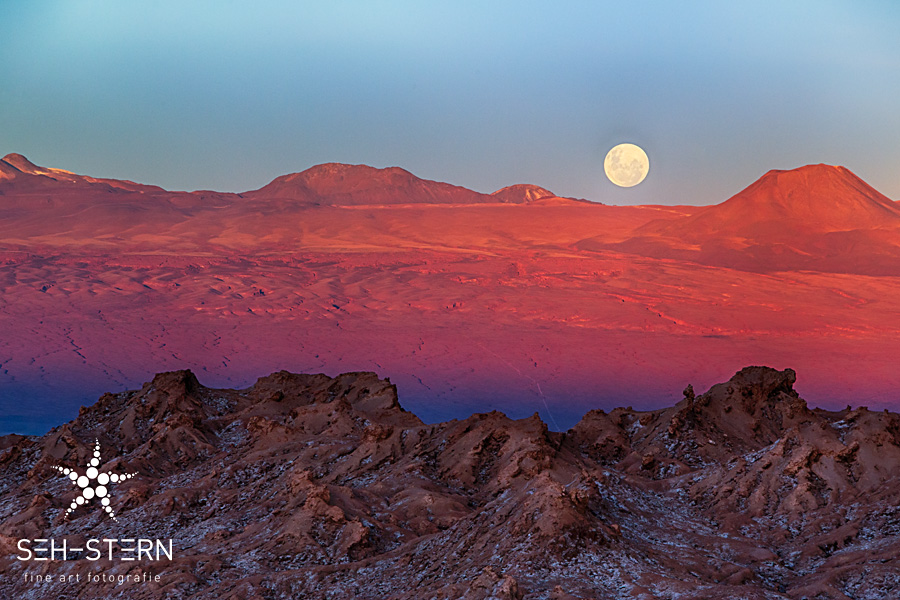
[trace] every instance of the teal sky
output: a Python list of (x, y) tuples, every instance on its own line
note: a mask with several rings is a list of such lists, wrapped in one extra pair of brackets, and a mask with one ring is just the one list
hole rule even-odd
[[(91, 175), (129, 179), (173, 189), (239, 191), (258, 188), (277, 176), (329, 161), (403, 167), (418, 175), (487, 192), (515, 183), (536, 183), (560, 194), (611, 203), (718, 203), (768, 171), (822, 162), (846, 166), (893, 199), (900, 199), (900, 5), (890, 1), (696, 2), (443, 2), (155, 2), (2, 0), (0, 12), (0, 155), (18, 151), (37, 163)], [(651, 159), (648, 180), (633, 189), (615, 188), (601, 173), (606, 150), (626, 140), (644, 147)]]

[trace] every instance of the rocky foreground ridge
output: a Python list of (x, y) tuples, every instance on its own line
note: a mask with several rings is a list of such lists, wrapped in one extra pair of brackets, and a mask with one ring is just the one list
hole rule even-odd
[[(809, 408), (793, 389), (795, 372), (750, 366), (698, 397), (689, 386), (678, 405), (658, 411), (592, 411), (566, 433), (551, 432), (538, 416), (516, 421), (496, 412), (430, 425), (400, 407), (395, 386), (371, 373), (349, 373), (335, 377), (276, 372), (244, 390), (206, 389), (189, 370), (160, 374), (140, 390), (106, 395), (72, 421), (40, 437), (0, 437), (0, 598), (317, 598), (788, 599), (886, 599), (900, 596), (900, 478), (900, 415), (856, 408), (835, 412)], [(133, 537), (173, 539), (173, 561), (88, 561), (81, 557), (43, 562), (17, 560), (17, 540), (43, 538), (76, 540)], [(100, 442), (106, 467), (139, 475), (111, 489), (116, 523), (96, 505), (81, 506), (66, 520), (65, 511), (77, 493), (55, 465), (84, 466), (91, 458), (95, 439)], [(86, 573), (136, 574), (160, 574), (159, 583), (87, 583)], [(80, 583), (35, 583), (25, 580), (35, 574), (82, 575)]]

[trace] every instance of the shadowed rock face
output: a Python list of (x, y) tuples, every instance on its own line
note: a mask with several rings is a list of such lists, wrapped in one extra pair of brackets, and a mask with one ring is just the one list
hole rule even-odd
[[(698, 397), (690, 387), (678, 405), (661, 411), (593, 411), (567, 433), (552, 433), (537, 416), (515, 421), (496, 411), (438, 424), (425, 424), (400, 406), (394, 385), (367, 372), (333, 377), (276, 372), (244, 390), (207, 389), (188, 371), (162, 373), (136, 391), (105, 395), (71, 422), (40, 437), (5, 436), (0, 443), (0, 597), (147, 598), (673, 598), (706, 599), (895, 598), (900, 581), (896, 552), (900, 538), (897, 471), (900, 466), (900, 416), (887, 412), (810, 410), (793, 389), (794, 371), (750, 366)], [(71, 561), (31, 562), (16, 560), (18, 539), (66, 538), (71, 545), (90, 538), (172, 538), (175, 556), (171, 562)], [(52, 468), (56, 465), (80, 466), (89, 461), (95, 438), (102, 446), (104, 468), (138, 475), (112, 489), (117, 523), (96, 506), (81, 506), (66, 520), (64, 511), (75, 495), (71, 482)], [(132, 574), (144, 571), (160, 575), (160, 583), (134, 584), (84, 583), (87, 573)], [(82, 582), (38, 584), (25, 581), (25, 574), (82, 575)]]

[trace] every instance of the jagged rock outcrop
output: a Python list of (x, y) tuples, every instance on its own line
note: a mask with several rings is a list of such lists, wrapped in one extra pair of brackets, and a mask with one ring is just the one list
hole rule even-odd
[[(900, 511), (896, 507), (900, 461), (900, 415), (857, 408), (834, 412), (808, 408), (793, 388), (796, 373), (751, 366), (699, 396), (690, 387), (676, 407), (654, 411), (593, 411), (568, 433), (551, 432), (537, 415), (516, 421), (496, 412), (430, 425), (400, 407), (395, 386), (371, 373), (350, 373), (334, 377), (276, 372), (244, 390), (206, 389), (189, 370), (160, 374), (139, 390), (105, 395), (73, 420), (41, 437), (0, 437), (0, 597), (257, 598), (678, 598), (709, 599), (894, 598), (900, 586)], [(150, 563), (76, 559), (40, 563), (16, 560), (18, 539), (77, 539), (138, 537), (173, 539), (174, 560)], [(96, 439), (101, 444), (103, 468), (138, 475), (114, 486), (111, 500), (118, 522), (90, 503), (65, 516), (74, 488), (54, 467), (86, 465)], [(104, 573), (117, 576), (146, 571), (161, 575), (159, 582), (128, 584), (28, 582), (27, 575)]]

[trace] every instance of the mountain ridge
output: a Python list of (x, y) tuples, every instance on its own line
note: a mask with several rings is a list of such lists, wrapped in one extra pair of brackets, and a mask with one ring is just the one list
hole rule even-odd
[[(375, 168), (364, 164), (322, 163), (302, 171), (279, 176), (260, 188), (236, 193), (197, 190), (192, 192), (171, 192), (157, 186), (138, 184), (128, 180), (100, 179), (76, 174), (62, 169), (37, 166), (21, 154), (11, 153), (0, 159), (0, 182), (5, 177), (9, 180), (17, 173), (64, 182), (106, 183), (128, 190), (150, 190), (173, 194), (210, 194), (256, 198), (285, 198), (310, 203), (330, 203), (338, 205), (423, 203), (458, 204), (499, 202), (521, 204), (559, 197), (549, 190), (534, 184), (514, 184), (486, 194), (448, 183), (423, 179), (400, 167)], [(796, 196), (808, 204), (809, 198), (818, 196), (854, 200), (851, 196), (861, 196), (864, 202), (843, 207), (838, 218), (829, 216), (824, 220), (831, 224), (847, 225), (846, 217), (860, 207), (879, 207), (882, 214), (849, 222), (863, 227), (878, 224), (879, 216), (900, 220), (900, 210), (896, 203), (877, 191), (845, 167), (816, 164), (788, 170), (770, 170), (737, 194), (718, 204), (709, 205), (684, 223), (695, 229), (707, 222), (720, 222), (724, 228), (737, 222), (750, 223), (789, 216), (791, 204), (784, 201), (785, 197)], [(782, 212), (774, 217), (769, 213), (760, 214), (761, 205), (778, 208)], [(809, 217), (817, 215), (813, 208), (828, 208), (824, 201), (821, 207), (807, 207), (800, 216)], [(717, 211), (727, 216), (710, 216)], [(646, 228), (653, 231), (653, 222)]]
[(398, 166), (379, 169), (365, 165), (351, 165), (339, 163), (326, 163), (311, 167), (305, 171), (281, 176), (261, 188), (241, 194), (248, 197), (262, 197), (283, 198), (312, 203), (325, 203), (341, 205), (426, 203), (445, 204), (464, 204), (490, 202), (490, 196), (445, 183), (421, 179)]
[(34, 164), (23, 155), (15, 153), (9, 153), (0, 160), (0, 195), (22, 191), (28, 193), (47, 191), (61, 191), (65, 194), (82, 191), (97, 193), (107, 192), (119, 192), (160, 193), (177, 194), (177, 192), (169, 192), (158, 186), (141, 184), (126, 180), (103, 178), (96, 178), (77, 174), (60, 168), (42, 167)]
[[(35, 588), (22, 575), (36, 570), (32, 563), (15, 559), (19, 538), (126, 537), (138, 522), (147, 535), (174, 540), (174, 560), (139, 566), (160, 574), (160, 582), (127, 589), (131, 598), (311, 597), (368, 598), (573, 599), (677, 596), (686, 600), (798, 600), (809, 597), (889, 599), (896, 589), (895, 548), (900, 539), (895, 501), (900, 488), (900, 414), (848, 408), (839, 412), (808, 408), (793, 389), (794, 371), (749, 366), (697, 397), (689, 387), (679, 404), (654, 411), (592, 411), (566, 433), (552, 432), (538, 416), (514, 420), (496, 411), (428, 425), (400, 405), (396, 386), (372, 373), (356, 372), (335, 376), (276, 372), (241, 390), (207, 388), (188, 370), (160, 373), (137, 390), (104, 395), (72, 421), (40, 437), (0, 436), (0, 567), (11, 576), (0, 579), (0, 592), (9, 597), (25, 597)], [(89, 502), (65, 516), (73, 486), (54, 467), (85, 464), (97, 440), (108, 468), (137, 474), (113, 489), (117, 524)], [(99, 598), (118, 597), (125, 587), (95, 588), (82, 577), (78, 584), (42, 583), (42, 594), (72, 592)], [(129, 563), (76, 559), (66, 563), (67, 574), (99, 568), (113, 576), (131, 571)]]

